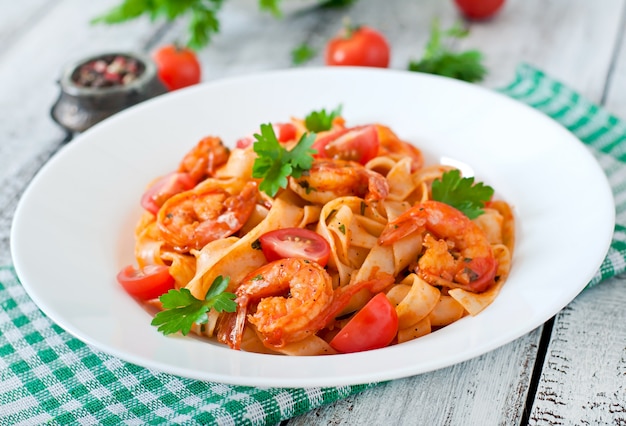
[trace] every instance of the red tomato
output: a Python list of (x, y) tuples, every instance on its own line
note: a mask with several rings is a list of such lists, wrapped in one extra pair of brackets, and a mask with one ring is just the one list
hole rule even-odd
[(490, 18), (498, 12), (504, 3), (504, 0), (454, 0), (457, 6), (467, 18), (478, 20)]
[(180, 47), (173, 45), (166, 45), (156, 50), (152, 56), (156, 64), (158, 77), (163, 83), (169, 91), (175, 90), (195, 84), (199, 83), (201, 78), (201, 66), (194, 51), (188, 48)]
[(364, 66), (385, 68), (389, 66), (390, 56), (390, 47), (385, 37), (379, 32), (367, 26), (361, 26), (354, 29), (345, 29), (337, 36), (331, 39), (326, 46), (325, 61), (327, 65), (352, 66)]
[(330, 247), (328, 243), (325, 239), (315, 232), (304, 228), (284, 228), (271, 231), (264, 234), (259, 238), (262, 250), (268, 262), (274, 261), (279, 259), (292, 257), (310, 260), (316, 262), (322, 266), (326, 266), (330, 253)]
[(366, 163), (377, 155), (379, 147), (378, 131), (374, 125), (360, 126), (346, 129), (342, 129), (332, 132), (317, 139), (312, 148), (317, 150), (316, 156), (320, 158), (328, 158), (346, 160), (358, 162), (362, 164)]
[[(293, 140), (296, 138), (297, 130), (295, 125), (291, 123), (273, 123), (272, 126), (277, 139), (280, 142), (288, 142)], [(245, 137), (238, 139), (236, 143), (236, 147), (242, 149), (247, 148), (255, 142), (255, 138), (252, 136), (245, 136)]]
[(175, 194), (191, 189), (195, 186), (195, 182), (192, 179), (189, 174), (185, 173), (174, 172), (162, 177), (152, 184), (141, 197), (141, 205), (147, 210), (156, 215), (158, 211), (165, 201)]
[(392, 342), (396, 335), (398, 330), (398, 318), (395, 308), (387, 298), (384, 293), (378, 293), (359, 311), (350, 320), (329, 343), (335, 350), (345, 353), (359, 352), (381, 348), (387, 346)]
[(295, 139), (297, 130), (296, 131), (296, 126), (292, 123), (274, 123), (273, 126), (274, 131), (279, 142), (287, 142)]
[(142, 269), (138, 269), (131, 265), (122, 269), (117, 276), (117, 280), (128, 293), (132, 296), (144, 300), (154, 299), (174, 288), (175, 280), (169, 273), (169, 268), (164, 265), (148, 265)]

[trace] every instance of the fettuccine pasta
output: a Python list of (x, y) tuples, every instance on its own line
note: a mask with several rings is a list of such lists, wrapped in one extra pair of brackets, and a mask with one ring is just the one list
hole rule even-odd
[[(510, 273), (515, 239), (512, 206), (492, 196), (485, 202), (480, 215), (471, 219), (462, 211), (433, 197), (433, 187), (455, 168), (442, 165), (425, 165), (420, 150), (397, 136), (391, 128), (380, 124), (347, 127), (342, 117), (335, 117), (330, 129), (316, 133), (314, 146), (318, 151), (310, 167), (299, 176), (289, 175), (274, 195), (260, 189), (264, 178), (254, 177), (253, 168), (258, 155), (253, 138), (245, 137), (229, 150), (216, 135), (203, 139), (182, 159), (176, 171), (151, 183), (142, 202), (145, 209), (135, 228), (135, 255), (139, 269), (154, 267), (167, 268), (173, 290), (187, 289), (195, 299), (203, 300), (216, 279), (228, 277), (226, 292), (233, 294), (236, 309), (232, 312), (209, 309), (204, 322), (194, 324), (190, 332), (222, 342), (234, 349), (284, 355), (323, 355), (372, 349), (416, 339), (470, 315), (477, 315), (494, 301)], [(274, 125), (275, 135), (283, 148), (290, 151), (308, 132), (303, 119), (292, 118), (290, 122)], [(358, 313), (371, 310), (382, 331), (364, 329)], [(157, 295), (151, 293), (142, 299), (158, 309), (163, 309)], [(349, 326), (361, 335), (363, 342), (346, 335)]]

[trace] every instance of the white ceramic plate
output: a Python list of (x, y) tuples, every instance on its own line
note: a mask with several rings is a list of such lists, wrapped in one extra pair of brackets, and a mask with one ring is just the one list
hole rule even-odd
[[(401, 71), (340, 68), (309, 68), (222, 80), (162, 96), (132, 108), (105, 121), (78, 137), (53, 158), (32, 181), (17, 209), (11, 235), (13, 262), (24, 287), (43, 312), (67, 331), (96, 348), (136, 364), (187, 377), (242, 385), (299, 387), (346, 385), (406, 377), (448, 366), (485, 353), (518, 338), (545, 322), (572, 300), (594, 275), (609, 248), (614, 222), (613, 198), (605, 176), (588, 150), (566, 130), (534, 110), (495, 93), (458, 81)], [(470, 165), (478, 179), (494, 187), (498, 196), (513, 204), (517, 220), (517, 243), (511, 275), (497, 300), (477, 317), (467, 317), (435, 333), (407, 343), (375, 351), (324, 357), (285, 357), (240, 352), (188, 337), (165, 337), (150, 325), (150, 316), (116, 284), (115, 275), (122, 266), (133, 262), (133, 228), (140, 214), (139, 199), (148, 181), (175, 168), (182, 157), (204, 134), (221, 135), (228, 144), (253, 131), (263, 122), (282, 121), (322, 108), (333, 108), (341, 103), (349, 125), (377, 121), (390, 125), (399, 135), (421, 147), (430, 163), (448, 157)]]

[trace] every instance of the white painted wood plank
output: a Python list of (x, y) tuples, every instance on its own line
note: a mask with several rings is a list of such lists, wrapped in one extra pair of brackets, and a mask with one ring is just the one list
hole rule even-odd
[(318, 409), (306, 415), (292, 419), (288, 422), (289, 426), (321, 424), (338, 426), (363, 424), (380, 425), (386, 424), (403, 425), (510, 425), (519, 424), (521, 419), (541, 331), (536, 330), (503, 347), (472, 360), (433, 372), (405, 379), (388, 382), (342, 401)]
[(624, 6), (624, 0), (604, 0), (600, 3), (583, 0), (556, 0), (545, 2), (522, 0), (508, 0), (496, 19), (480, 23), (470, 23), (470, 36), (460, 44), (460, 48), (478, 48), (484, 52), (490, 73), (484, 84), (490, 87), (501, 87), (509, 82), (516, 66), (523, 61), (540, 68), (547, 73), (573, 88), (595, 102), (599, 102), (603, 93), (605, 80), (608, 74), (620, 27), (620, 22)]
[(53, 7), (56, 1), (46, 0), (25, 0), (20, 1), (0, 0), (0, 58), (8, 45), (14, 42), (22, 34), (30, 30), (38, 22), (39, 18), (45, 15), (49, 9)]
[(533, 425), (626, 425), (626, 276), (609, 281), (585, 291), (557, 315), (535, 400), (529, 421)]

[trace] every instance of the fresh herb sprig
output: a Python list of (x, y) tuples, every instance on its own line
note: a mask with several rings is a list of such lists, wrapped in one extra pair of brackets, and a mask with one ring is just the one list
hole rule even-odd
[(315, 141), (316, 133), (305, 133), (291, 150), (288, 150), (279, 143), (271, 124), (261, 124), (261, 133), (253, 135), (256, 139), (252, 149), (258, 154), (253, 164), (252, 177), (262, 179), (258, 189), (273, 197), (280, 188), (286, 188), (289, 176), (298, 177), (311, 168), (316, 150), (311, 148)]
[(443, 202), (456, 208), (462, 212), (472, 220), (484, 213), (483, 209), (486, 202), (490, 200), (494, 193), (494, 189), (480, 182), (474, 184), (474, 177), (466, 177), (462, 178), (459, 170), (454, 169), (444, 173), (441, 178), (433, 181), (432, 188), (432, 198), (437, 201)]
[(453, 51), (444, 41), (444, 39), (461, 39), (468, 35), (468, 30), (457, 24), (446, 30), (442, 30), (438, 20), (434, 20), (432, 24), (430, 38), (427, 44), (422, 58), (418, 61), (410, 61), (408, 69), (414, 71), (440, 75), (457, 79), (469, 82), (481, 82), (487, 74), (487, 70), (483, 64), (483, 56), (481, 52), (477, 50), (470, 50), (459, 52)]
[[(184, 17), (188, 21), (187, 38), (183, 44), (192, 49), (198, 50), (209, 44), (212, 39), (220, 30), (219, 12), (226, 0), (122, 0), (119, 4), (93, 19), (91, 23), (116, 24), (126, 22), (145, 16), (152, 21), (164, 20), (168, 22), (172, 22)], [(282, 0), (258, 0), (259, 9), (270, 13), (278, 19), (283, 15), (280, 7)], [(341, 7), (349, 5), (357, 0), (320, 0), (319, 4), (323, 7)]]
[(163, 20), (170, 22), (183, 18), (188, 18), (187, 39), (183, 42), (187, 47), (197, 50), (209, 44), (213, 36), (219, 32), (220, 28), (218, 14), (225, 0), (213, 0), (209, 1), (201, 0), (122, 0), (120, 4), (93, 19), (91, 23), (117, 24), (133, 20), (143, 16), (148, 16), (152, 22)]
[(227, 277), (218, 276), (213, 282), (206, 294), (204, 300), (200, 300), (193, 296), (189, 290), (185, 288), (178, 290), (170, 290), (159, 298), (165, 310), (158, 312), (153, 319), (151, 325), (158, 326), (158, 330), (166, 335), (180, 332), (184, 335), (188, 334), (194, 324), (205, 324), (208, 320), (207, 312), (211, 309), (221, 312), (235, 312), (237, 307), (234, 294), (225, 291), (231, 278)]
[(305, 117), (305, 125), (307, 129), (312, 132), (319, 132), (329, 130), (331, 129), (333, 121), (336, 117), (341, 116), (342, 110), (342, 106), (340, 105), (333, 110), (328, 112), (324, 109), (317, 111), (313, 111)]
[(317, 49), (313, 48), (310, 44), (306, 43), (302, 43), (296, 47), (291, 51), (291, 59), (293, 65), (301, 65), (307, 62), (313, 58), (317, 53)]

